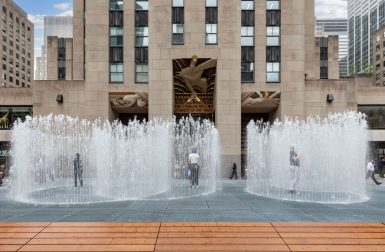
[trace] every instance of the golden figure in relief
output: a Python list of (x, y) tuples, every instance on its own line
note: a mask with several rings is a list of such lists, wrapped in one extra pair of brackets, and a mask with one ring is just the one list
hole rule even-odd
[(206, 93), (208, 88), (208, 82), (207, 78), (202, 77), (204, 71), (208, 69), (216, 67), (216, 60), (212, 59), (208, 60), (201, 64), (197, 66), (198, 57), (194, 54), (191, 61), (190, 66), (186, 67), (176, 74), (176, 76), (182, 78), (190, 92), (191, 92), (191, 96), (187, 101), (187, 103), (191, 103), (194, 99), (199, 102), (202, 102), (199, 98), (197, 93), (194, 88), (195, 87), (204, 92), (202, 93)]

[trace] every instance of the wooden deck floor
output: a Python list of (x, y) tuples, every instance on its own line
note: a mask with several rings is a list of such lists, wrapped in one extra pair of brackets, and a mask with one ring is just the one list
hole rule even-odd
[(218, 251), (385, 251), (385, 225), (381, 223), (0, 223), (0, 251), (60, 251), (64, 252), (71, 251)]

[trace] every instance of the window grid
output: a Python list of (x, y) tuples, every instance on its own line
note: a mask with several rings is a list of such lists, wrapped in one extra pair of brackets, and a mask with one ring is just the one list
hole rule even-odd
[(109, 61), (109, 79), (110, 83), (123, 83), (124, 81), (124, 35), (123, 37), (124, 15), (123, 11), (124, 9), (124, 0), (110, 0), (110, 20), (109, 43), (110, 48), (109, 53), (110, 54)]
[(172, 44), (175, 45), (183, 45), (184, 43), (184, 0), (172, 0)]
[(255, 37), (254, 31), (255, 27), (254, 10), (254, 1), (248, 0), (244, 0), (246, 1), (241, 1), (241, 9), (242, 13), (241, 18), (241, 83), (252, 83), (256, 80), (254, 75), (255, 71), (254, 40), (254, 35)]
[[(136, 0), (135, 25), (135, 83), (144, 84), (148, 83), (148, 48), (149, 43), (148, 20), (148, 14), (149, 4), (147, 0)], [(172, 0), (174, 4), (181, 1)]]
[(266, 83), (281, 83), (281, 40), (281, 33), (280, 29), (281, 15), (281, 6), (279, 0), (267, 0), (266, 3)]
[(217, 0), (206, 0), (206, 7), (205, 11), (206, 21), (206, 25), (205, 29), (206, 33), (205, 38), (205, 44), (208, 45), (214, 45), (218, 44), (218, 4)]

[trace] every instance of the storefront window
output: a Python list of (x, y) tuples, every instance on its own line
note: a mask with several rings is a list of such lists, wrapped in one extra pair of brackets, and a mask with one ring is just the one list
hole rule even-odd
[(19, 118), (24, 121), (26, 116), (32, 116), (32, 107), (10, 107), (0, 106), (0, 130), (8, 130), (12, 128), (13, 127), (13, 123)]
[(366, 105), (361, 105), (363, 106), (358, 106), (358, 111), (363, 113), (366, 114), (367, 118), (368, 124), (369, 129), (385, 129), (385, 105), (372, 105), (374, 106)]

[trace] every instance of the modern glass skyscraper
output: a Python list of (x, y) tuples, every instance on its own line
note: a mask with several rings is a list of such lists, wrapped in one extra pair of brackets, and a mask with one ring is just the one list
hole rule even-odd
[(368, 71), (373, 62), (372, 53), (372, 47), (371, 42), (373, 38), (373, 33), (385, 24), (385, 0), (348, 0), (348, 18), (349, 54), (348, 60), (349, 62), (349, 73), (359, 73)]
[(318, 19), (316, 22), (316, 37), (325, 37), (337, 35), (339, 38), (339, 70), (340, 76), (348, 76), (348, 34), (347, 19)]

